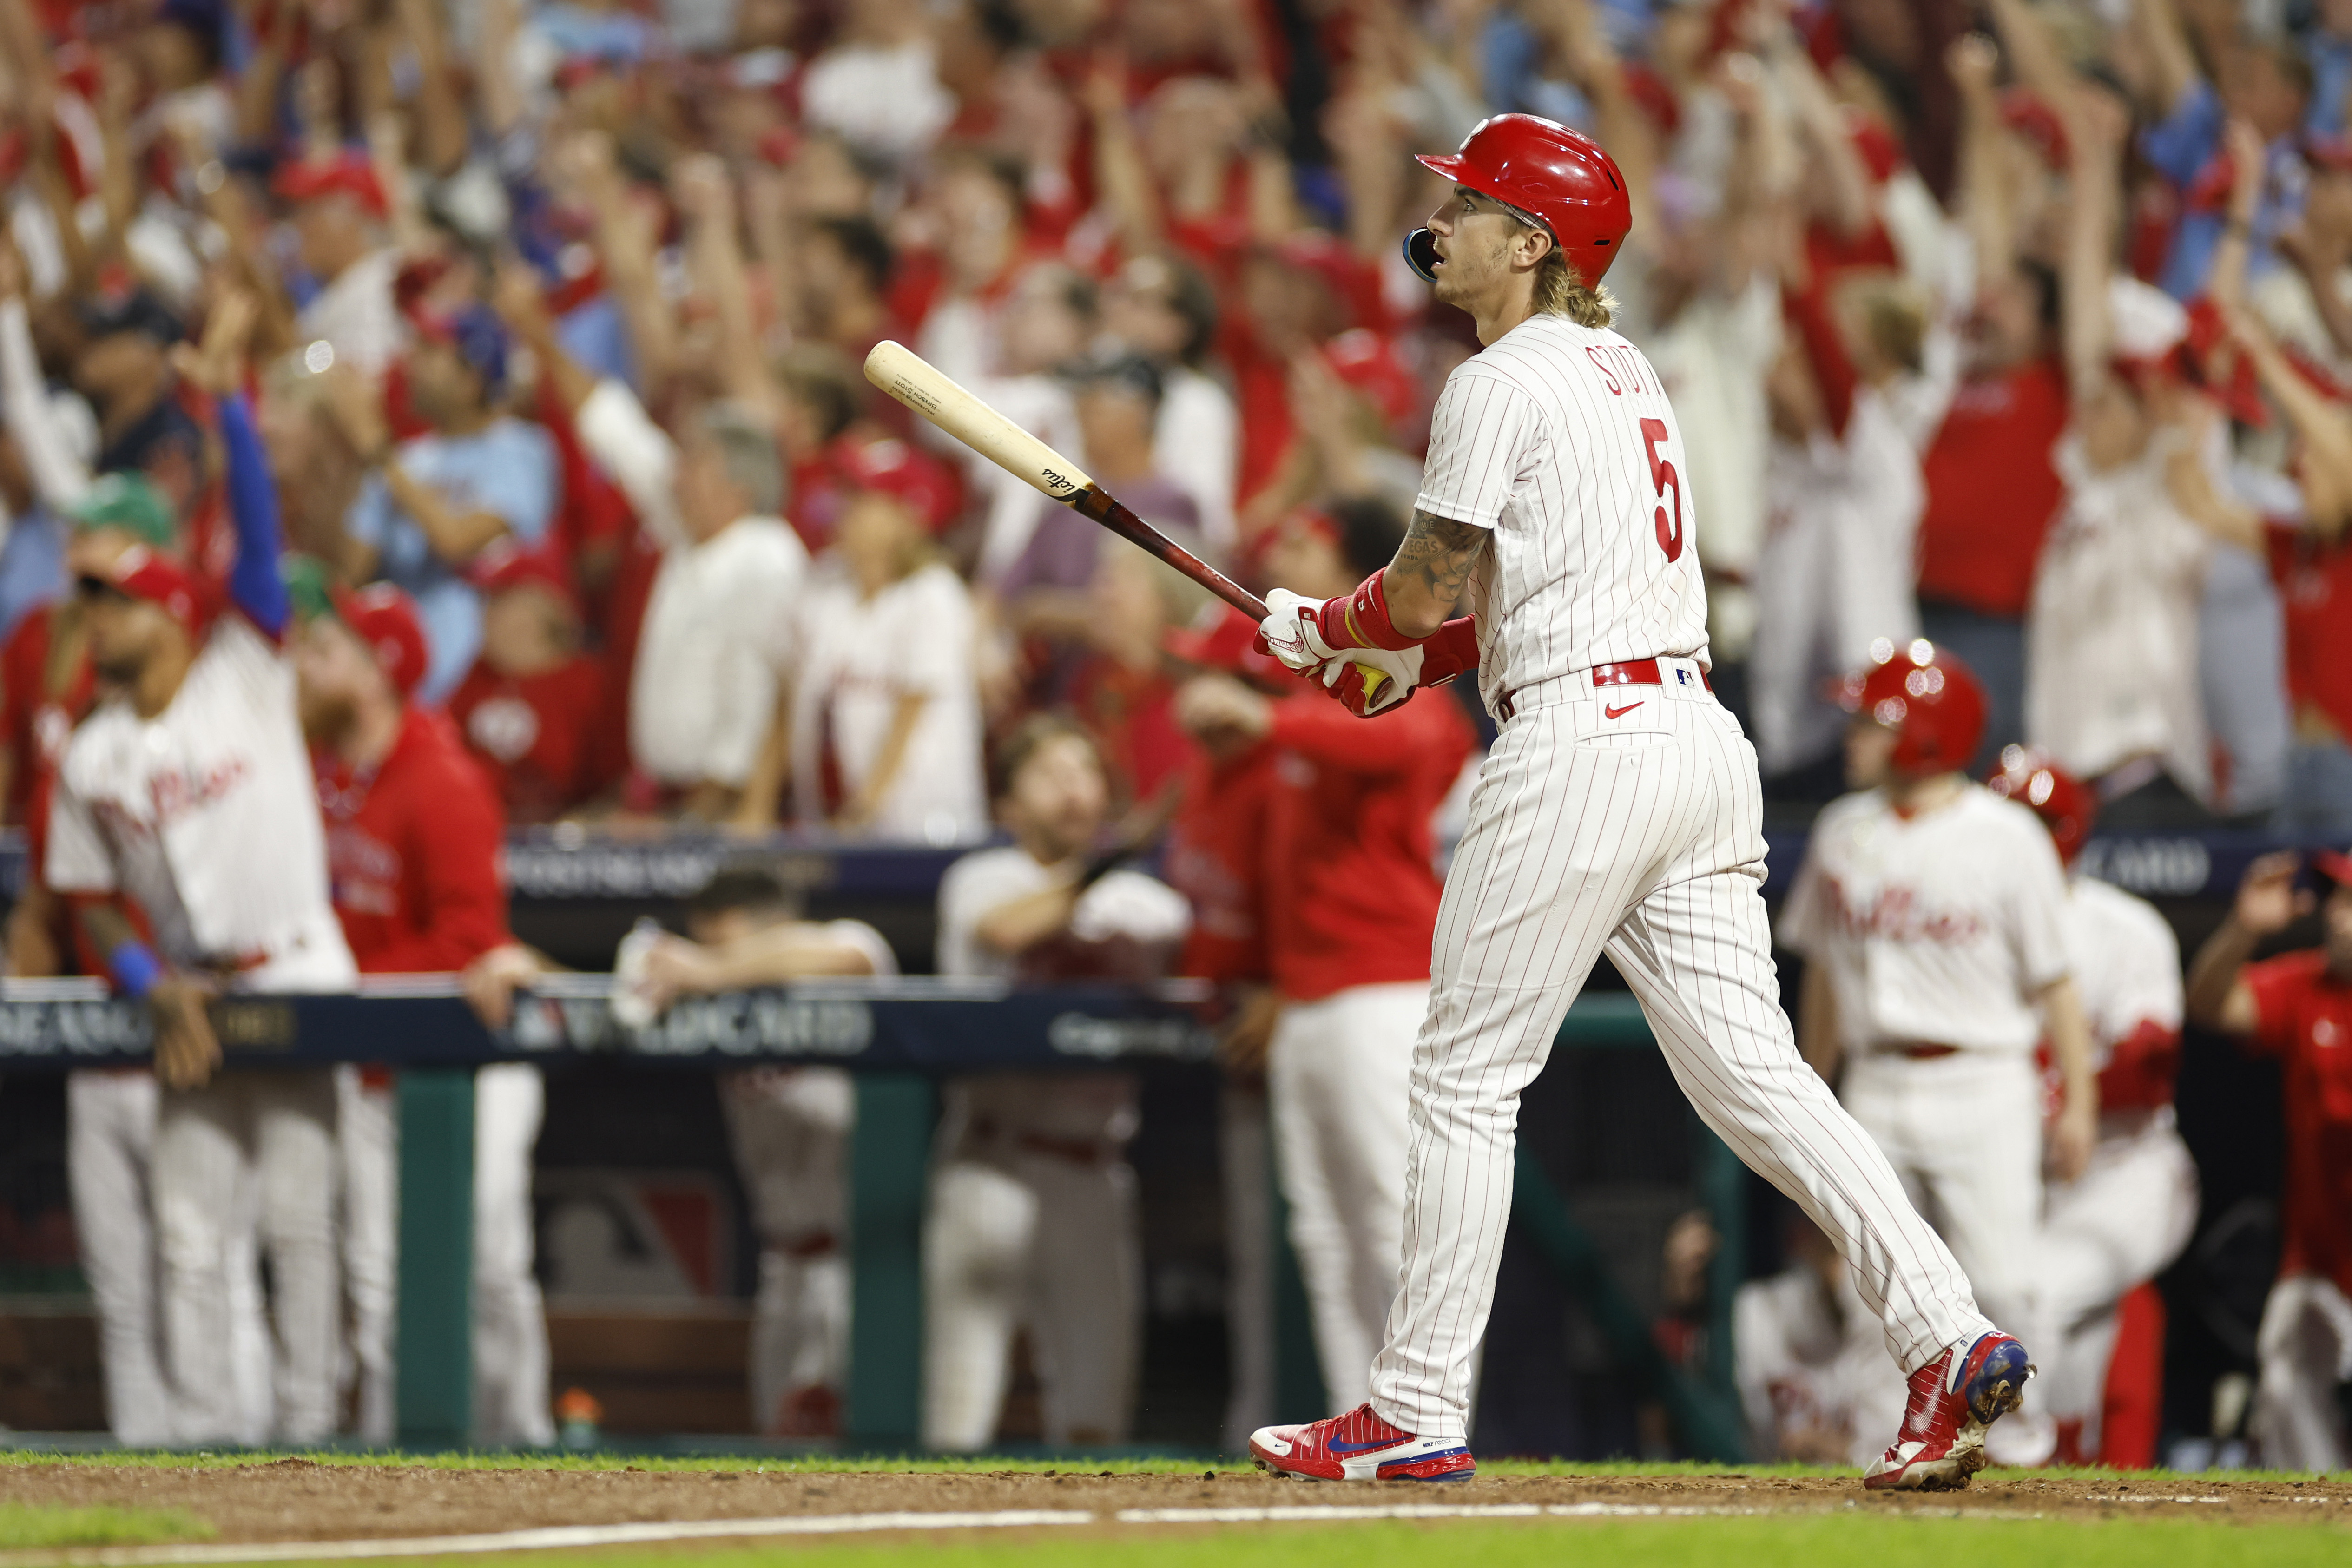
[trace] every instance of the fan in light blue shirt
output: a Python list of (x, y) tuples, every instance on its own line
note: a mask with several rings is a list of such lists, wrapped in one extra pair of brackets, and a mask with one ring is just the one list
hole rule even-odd
[(427, 703), (439, 703), (458, 684), (475, 659), (481, 642), (481, 601), (465, 570), (483, 550), (505, 538), (529, 549), (546, 538), (559, 501), (560, 466), (552, 439), (541, 426), (492, 412), (504, 383), (506, 347), (504, 331), (487, 309), (473, 307), (426, 327), (425, 336), (405, 361), (412, 405), (435, 430), (401, 445), (382, 473), (370, 475), (345, 520), (350, 537), (375, 553), (374, 575), (404, 589), (417, 604), (432, 655), (417, 696)]

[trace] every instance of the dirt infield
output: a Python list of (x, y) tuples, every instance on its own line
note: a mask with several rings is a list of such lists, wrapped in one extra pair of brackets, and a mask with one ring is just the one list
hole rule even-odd
[(1257, 1508), (1333, 1503), (1595, 1504), (1801, 1516), (1855, 1508), (2073, 1518), (2187, 1516), (2253, 1524), (2329, 1521), (2352, 1530), (2352, 1485), (2342, 1481), (2210, 1481), (2197, 1478), (2078, 1479), (1991, 1471), (1962, 1493), (1891, 1498), (1864, 1493), (1854, 1479), (1763, 1474), (1640, 1476), (1499, 1476), (1441, 1488), (1313, 1486), (1232, 1470), (1181, 1475), (1002, 1472), (970, 1473), (554, 1470), (525, 1467), (476, 1470), (291, 1460), (200, 1467), (30, 1462), (0, 1466), (0, 1499), (17, 1503), (182, 1509), (211, 1522), (222, 1542), (319, 1541), (505, 1531), (539, 1526), (915, 1510), (1091, 1510), (1105, 1517), (1131, 1509)]

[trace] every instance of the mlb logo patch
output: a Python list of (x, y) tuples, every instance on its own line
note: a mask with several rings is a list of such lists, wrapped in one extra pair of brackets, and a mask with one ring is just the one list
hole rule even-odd
[(1687, 686), (1692, 679), (1691, 672), (1686, 668), (1677, 668), (1675, 672), (1675, 679), (1678, 686)]

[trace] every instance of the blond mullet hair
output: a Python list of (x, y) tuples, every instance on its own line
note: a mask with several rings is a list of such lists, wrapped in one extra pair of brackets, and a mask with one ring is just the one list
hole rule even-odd
[(1603, 287), (1587, 286), (1566, 257), (1556, 234), (1531, 213), (1494, 197), (1488, 198), (1522, 226), (1546, 235), (1553, 243), (1539, 265), (1531, 301), (1535, 312), (1565, 316), (1580, 325), (1595, 330), (1607, 330), (1612, 323), (1617, 302)]
[(1617, 303), (1604, 287), (1587, 286), (1555, 242), (1552, 249), (1543, 258), (1536, 279), (1532, 304), (1537, 312), (1565, 316), (1581, 326), (1601, 331), (1612, 326)]

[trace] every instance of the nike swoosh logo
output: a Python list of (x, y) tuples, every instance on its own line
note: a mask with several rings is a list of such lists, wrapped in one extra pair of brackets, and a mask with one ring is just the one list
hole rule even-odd
[(1612, 721), (1643, 705), (1642, 701), (1638, 700), (1622, 707), (1604, 707), (1604, 717)]
[(1327, 1443), (1327, 1450), (1334, 1454), (1353, 1454), (1396, 1446), (1392, 1443), (1378, 1441), (1352, 1444), (1335, 1442)]

